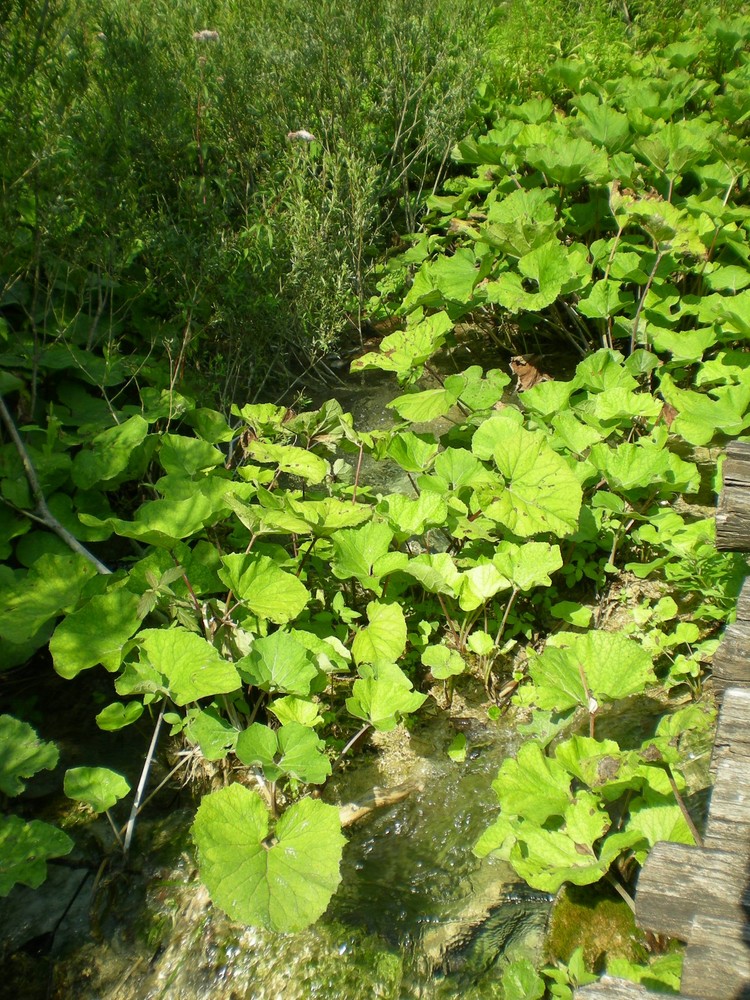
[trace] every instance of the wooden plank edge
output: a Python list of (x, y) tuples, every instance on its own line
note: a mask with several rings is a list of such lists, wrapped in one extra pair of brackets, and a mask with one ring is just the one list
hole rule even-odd
[(682, 994), (678, 995), (652, 991), (641, 985), (630, 981), (612, 977), (604, 976), (599, 982), (580, 987), (574, 992), (574, 1000), (663, 1000), (670, 996), (678, 1000), (704, 1000), (699, 996), (689, 996)]

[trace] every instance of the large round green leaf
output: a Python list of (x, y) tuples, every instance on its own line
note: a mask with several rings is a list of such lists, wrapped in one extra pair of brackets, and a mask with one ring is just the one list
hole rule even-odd
[(0, 816), (0, 896), (6, 896), (17, 882), (36, 889), (45, 879), (47, 874), (46, 859), (67, 855), (74, 846), (71, 838), (61, 830), (39, 820), (25, 821), (18, 815)]
[(126, 796), (130, 790), (129, 782), (120, 774), (104, 767), (78, 767), (67, 770), (64, 779), (64, 792), (67, 797), (87, 804), (98, 813), (108, 810), (120, 799)]
[(59, 754), (55, 744), (41, 741), (32, 726), (6, 714), (0, 716), (0, 792), (12, 797), (21, 794), (25, 788), (24, 781), (43, 769), (51, 770), (57, 765)]
[(110, 671), (116, 670), (120, 665), (123, 646), (136, 631), (141, 621), (138, 596), (125, 589), (121, 588), (94, 597), (81, 608), (65, 617), (58, 626), (50, 642), (50, 650), (56, 672), (69, 680), (82, 671), (101, 663)]
[(487, 457), (487, 451), (492, 447), (492, 456), (505, 482), (504, 488), (491, 484), (477, 488), (474, 505), (487, 517), (504, 525), (508, 530), (521, 537), (550, 532), (562, 537), (576, 530), (583, 493), (574, 473), (563, 457), (552, 450), (541, 433), (534, 433), (517, 426), (514, 418), (506, 418), (504, 413), (495, 416), (476, 432), (472, 444), (472, 451), (481, 458)]
[(278, 624), (283, 624), (297, 617), (305, 606), (310, 596), (309, 592), (297, 577), (283, 570), (269, 557), (252, 553), (236, 553), (222, 557), (223, 566), (218, 575), (233, 591), (236, 597), (248, 605), (254, 613)]
[(340, 881), (339, 867), (344, 843), (337, 809), (318, 800), (304, 799), (289, 808), (278, 822), (273, 835), (269, 835), (269, 814), (259, 795), (237, 783), (204, 797), (198, 810), (192, 832), (199, 851), (200, 873), (214, 903), (234, 919), (280, 932), (299, 931), (310, 925), (323, 914)]

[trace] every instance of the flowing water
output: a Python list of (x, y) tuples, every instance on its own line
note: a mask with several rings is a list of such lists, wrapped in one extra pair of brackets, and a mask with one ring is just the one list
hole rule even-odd
[[(268, 1000), (325, 996), (327, 1000), (348, 1000), (355, 996), (398, 998), (496, 996), (503, 960), (513, 954), (537, 955), (541, 946), (550, 900), (518, 882), (510, 866), (492, 859), (478, 860), (470, 849), (495, 812), (497, 800), (490, 786), (503, 759), (514, 752), (519, 740), (506, 723), (488, 721), (479, 685), (473, 703), (462, 702), (463, 720), (437, 709), (410, 732), (403, 727), (391, 734), (379, 734), (328, 782), (323, 797), (336, 804), (361, 800), (375, 785), (386, 788), (408, 781), (416, 788), (406, 799), (373, 813), (347, 831), (341, 886), (322, 921), (299, 935), (276, 935), (234, 924), (212, 906), (198, 880), (188, 831), (195, 806), (184, 792), (171, 800), (165, 791), (139, 820), (134, 847), (126, 865), (119, 859), (110, 830), (102, 819), (70, 830), (78, 846), (66, 864), (50, 866), (50, 877), (39, 890), (13, 889), (0, 918), (0, 945), (4, 960), (0, 994), (18, 1000), (69, 998), (77, 1000), (124, 1000), (128, 998)], [(393, 423), (386, 404), (401, 391), (392, 378), (348, 377), (335, 394), (360, 427), (376, 429)], [(80, 763), (114, 765), (98, 732), (84, 730), (88, 703), (76, 710), (73, 695), (69, 711), (58, 712), (58, 732), (43, 732), (62, 746), (64, 768)], [(362, 476), (377, 491), (412, 490), (399, 468), (382, 463)], [(124, 768), (133, 785), (148, 733), (131, 731), (139, 746), (121, 745)], [(445, 752), (459, 730), (467, 736), (467, 760), (457, 764)], [(498, 358), (483, 358), (485, 368), (499, 365)], [(440, 434), (447, 424), (430, 428)], [(57, 689), (47, 697), (57, 703)]]
[[(503, 759), (514, 754), (521, 739), (505, 720), (488, 720), (482, 686), (465, 677), (450, 714), (435, 705), (408, 728), (374, 736), (327, 782), (323, 798), (337, 805), (360, 800), (375, 786), (389, 788), (409, 781), (415, 789), (406, 799), (374, 812), (347, 830), (341, 885), (322, 921), (298, 935), (277, 935), (235, 924), (213, 907), (197, 878), (189, 832), (195, 805), (187, 793), (162, 792), (139, 821), (133, 850), (126, 866), (118, 858), (110, 830), (103, 819), (71, 830), (78, 846), (66, 865), (50, 865), (50, 879), (36, 892), (16, 887), (0, 912), (1, 996), (19, 1000), (157, 1000), (310, 1000), (350, 1000), (354, 997), (411, 998), (500, 998), (503, 962), (518, 955), (539, 956), (550, 906), (549, 898), (519, 883), (510, 866), (491, 858), (479, 861), (470, 850), (498, 808), (491, 784)], [(90, 692), (90, 680), (71, 687), (58, 679), (45, 697), (58, 707), (58, 732), (42, 732), (62, 746), (64, 768), (80, 763), (112, 765), (112, 737), (94, 730), (88, 700), (76, 709), (75, 698)], [(400, 391), (393, 378), (348, 377), (335, 393), (358, 427), (374, 429), (393, 423), (387, 404)], [(361, 477), (378, 492), (412, 491), (400, 469), (382, 462)], [(119, 743), (124, 771), (134, 785), (149, 732), (128, 729), (138, 746)], [(615, 728), (641, 726), (645, 715), (663, 711), (659, 704), (626, 709)], [(466, 760), (455, 763), (446, 752), (458, 731), (467, 737)], [(499, 358), (480, 357), (485, 368), (501, 366)], [(67, 713), (58, 687), (72, 693)], [(55, 820), (53, 806), (43, 817)]]

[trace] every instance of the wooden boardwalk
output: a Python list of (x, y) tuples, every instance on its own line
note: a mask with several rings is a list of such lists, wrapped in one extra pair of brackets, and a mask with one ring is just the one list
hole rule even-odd
[[(640, 928), (687, 942), (680, 995), (685, 1000), (750, 1000), (750, 577), (739, 595), (736, 622), (728, 627), (713, 662), (714, 687), (721, 706), (711, 765), (714, 782), (702, 846), (692, 846), (663, 842), (654, 847), (641, 870), (636, 893), (636, 920)], [(724, 485), (717, 512), (717, 549), (750, 552), (750, 444), (735, 442), (729, 445), (723, 473)], [(666, 995), (624, 980), (605, 977), (597, 983), (576, 990), (575, 1000), (663, 1000)]]

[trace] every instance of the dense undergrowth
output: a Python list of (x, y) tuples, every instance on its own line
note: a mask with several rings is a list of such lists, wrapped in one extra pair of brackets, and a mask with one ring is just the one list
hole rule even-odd
[[(578, 7), (554, 42), (544, 34), (569, 5), (554, 5), (538, 20), (529, 57), (510, 59), (506, 45), (524, 34), (524, 14), (514, 5), (496, 12), (482, 86), (470, 112), (463, 4), (434, 4), (456, 27), (442, 37), (397, 2), (345, 12), (323, 3), (311, 28), (291, 3), (287, 37), (266, 37), (276, 23), (270, 8), (251, 29), (230, 3), (200, 13), (211, 20), (181, 24), (156, 3), (73, 16), (63, 5), (15, 6), (4, 37), (17, 69), (5, 84), (4, 238), (7, 242), (3, 300), (0, 641), (6, 671), (49, 646), (54, 669), (85, 692), (86, 671), (102, 666), (113, 675), (114, 699), (96, 715), (99, 727), (115, 733), (148, 716), (193, 750), (189, 760), (224, 761), (242, 779), (202, 798), (193, 829), (204, 880), (217, 904), (239, 920), (288, 932), (318, 919), (337, 887), (343, 838), (336, 809), (308, 795), (363, 730), (389, 731), (419, 712), (431, 692), (446, 706), (467, 673), (482, 680), (491, 704), (511, 688), (529, 738), (495, 781), (501, 811), (475, 849), (504, 856), (530, 885), (546, 891), (608, 879), (626, 897), (638, 866), (657, 839), (692, 840), (685, 757), (712, 724), (701, 683), (746, 568), (743, 559), (714, 550), (712, 521), (683, 502), (716, 485), (721, 444), (750, 427), (747, 123), (750, 101), (747, 18), (705, 19), (700, 34), (644, 10), (641, 50), (633, 52), (636, 10), (616, 18), (609, 6)], [(390, 405), (397, 420), (391, 431), (363, 431), (335, 401), (307, 413), (246, 399), (233, 364), (203, 373), (201, 401), (221, 378), (224, 408), (202, 405), (183, 375), (198, 334), (254, 356), (330, 344), (346, 311), (362, 308), (368, 255), (391, 222), (411, 245), (377, 264), (368, 314), (399, 316), (404, 325), (354, 366), (393, 372), (404, 390)], [(563, 347), (578, 361), (572, 379), (545, 381), (511, 399), (507, 374), (473, 366), (423, 388), (417, 383), (460, 323), (478, 320), (508, 330), (518, 345)], [(44, 880), (46, 860), (73, 848), (67, 833), (11, 813), (0, 824), (0, 890)], [(103, 813), (131, 795), (130, 819), (115, 836), (128, 853), (151, 761), (137, 790), (106, 767), (67, 772), (65, 794)], [(33, 772), (56, 765), (57, 753), (20, 720), (2, 715), (2, 792), (15, 797)], [(608, 704), (646, 691), (676, 704), (636, 746), (607, 738)], [(524, 962), (506, 971), (505, 997), (564, 996), (587, 975), (578, 957), (541, 977)], [(394, 463), (412, 480), (412, 495), (378, 493), (360, 477), (363, 456)], [(609, 630), (602, 614), (625, 579), (648, 579), (651, 590)], [(649, 971), (611, 968), (675, 987), (680, 972), (670, 957)], [(408, 238), (420, 195), (443, 175), (449, 178), (429, 196), (420, 234)], [(349, 52), (356, 35), (367, 58), (331, 63), (332, 52)], [(474, 126), (445, 163), (446, 143), (469, 121)], [(575, 45), (585, 24), (594, 41), (610, 27), (608, 44)], [(298, 146), (285, 133), (304, 126), (318, 139)], [(112, 122), (125, 123), (122, 146), (112, 143)], [(8, 127), (8, 110), (24, 118), (17, 135)], [(220, 39), (192, 38), (207, 25)], [(66, 39), (65, 61), (51, 44)]]
[(203, 383), (218, 398), (247, 397), (262, 391), (270, 367), (274, 386), (358, 326), (369, 268), (394, 233), (411, 230), (422, 195), (438, 181), (450, 146), (467, 126), (473, 90), (479, 79), (479, 52), (471, 43), (491, 5), (405, 0), (345, 5), (333, 0), (254, 4), (251, 16), (243, 3), (53, 2), (11, 3), (1, 34), (4, 70), (0, 93), (3, 198), (0, 237), (4, 309), (13, 330), (43, 343), (63, 338), (86, 349), (124, 353), (147, 344), (182, 368), (187, 354), (200, 364)]

